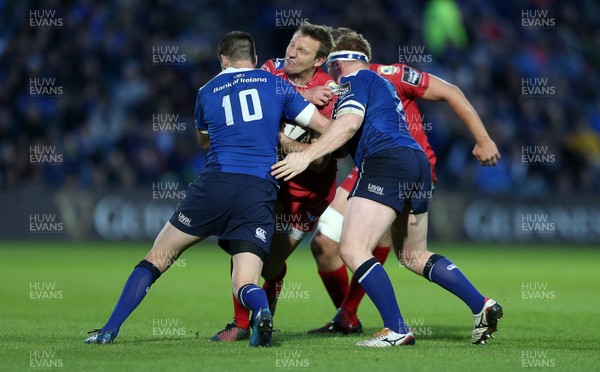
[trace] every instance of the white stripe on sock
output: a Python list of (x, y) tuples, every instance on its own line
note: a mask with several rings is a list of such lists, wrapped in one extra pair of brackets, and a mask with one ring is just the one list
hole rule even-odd
[(370, 272), (376, 265), (381, 265), (379, 264), (381, 263), (377, 262), (371, 266), (365, 273), (366, 274), (362, 275), (360, 279), (358, 279), (359, 285)]

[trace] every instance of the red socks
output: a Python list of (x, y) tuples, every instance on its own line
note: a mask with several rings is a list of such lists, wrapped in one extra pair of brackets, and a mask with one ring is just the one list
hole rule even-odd
[(318, 272), (329, 295), (336, 309), (340, 307), (348, 290), (348, 275), (345, 264), (334, 271), (330, 272), (324, 272), (320, 271)]
[[(248, 330), (249, 326), (250, 310), (245, 307), (233, 296), (234, 308), (234, 318), (237, 326)], [(287, 272), (287, 266), (284, 262), (284, 266), (282, 271), (275, 280), (269, 281), (265, 280), (263, 287), (267, 295), (268, 299), (278, 296), (282, 289), (282, 285), (283, 279)]]

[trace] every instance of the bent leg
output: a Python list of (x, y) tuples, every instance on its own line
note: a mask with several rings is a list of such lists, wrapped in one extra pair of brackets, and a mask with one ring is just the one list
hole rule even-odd
[(479, 313), (484, 306), (485, 298), (464, 275), (456, 265), (443, 256), (428, 251), (426, 242), (427, 230), (427, 212), (416, 215), (406, 215), (395, 223), (392, 229), (394, 240), (394, 246), (397, 251), (400, 263), (416, 273), (437, 284), (461, 299), (471, 310), (473, 314)]
[(349, 202), (345, 217), (341, 245), (341, 256), (345, 263), (354, 273), (360, 283), (377, 308), (382, 318), (385, 327), (395, 332), (405, 334), (409, 332), (406, 326), (397, 303), (392, 284), (384, 268), (373, 256), (371, 252), (396, 218), (396, 212), (391, 208), (371, 200), (359, 197), (352, 197)]
[(151, 250), (141, 262), (135, 267), (128, 279), (123, 289), (120, 297), (106, 325), (102, 328), (102, 332), (108, 331), (113, 332), (116, 337), (123, 323), (144, 298), (152, 285), (160, 276), (177, 258), (186, 249), (202, 239), (182, 232), (167, 222), (157, 237)]

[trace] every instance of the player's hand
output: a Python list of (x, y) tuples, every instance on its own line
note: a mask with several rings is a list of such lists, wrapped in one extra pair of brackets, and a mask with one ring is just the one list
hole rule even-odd
[(489, 139), (483, 141), (477, 142), (472, 152), (476, 159), (479, 160), (482, 166), (495, 166), (501, 158), (500, 154), (494, 141)]
[(283, 154), (288, 154), (294, 152), (300, 152), (304, 150), (308, 144), (302, 143), (292, 139), (281, 132), (279, 132), (279, 136), (280, 148)]
[(280, 161), (272, 166), (272, 170), (271, 174), (277, 179), (284, 178), (284, 181), (287, 181), (306, 170), (310, 163), (310, 158), (301, 152), (295, 152), (287, 155), (284, 160)]
[(310, 102), (317, 106), (325, 106), (332, 100), (333, 96), (333, 92), (329, 86), (319, 86), (303, 91), (303, 97)]
[(295, 143), (295, 141), (291, 138), (287, 136), (282, 132), (279, 132), (279, 142), (281, 147), (284, 148), (290, 147), (291, 145)]

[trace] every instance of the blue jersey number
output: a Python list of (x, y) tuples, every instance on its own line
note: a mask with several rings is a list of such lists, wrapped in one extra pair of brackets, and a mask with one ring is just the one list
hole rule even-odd
[[(256, 89), (247, 89), (239, 92), (238, 96), (243, 122), (249, 122), (263, 119), (262, 109), (258, 92)], [(229, 126), (234, 124), (234, 118), (232, 108), (230, 95), (223, 96), (222, 105), (225, 113), (226, 125)], [(249, 102), (252, 107), (252, 111), (255, 112), (251, 114), (249, 108)]]

